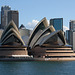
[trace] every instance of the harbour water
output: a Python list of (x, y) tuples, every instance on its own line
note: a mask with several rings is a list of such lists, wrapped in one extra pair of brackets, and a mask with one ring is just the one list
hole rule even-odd
[(66, 61), (62, 62), (58, 62), (44, 61), (31, 61), (23, 62), (25, 61), (21, 62), (0, 62), (0, 75), (75, 75), (75, 61), (68, 61), (64, 62)]

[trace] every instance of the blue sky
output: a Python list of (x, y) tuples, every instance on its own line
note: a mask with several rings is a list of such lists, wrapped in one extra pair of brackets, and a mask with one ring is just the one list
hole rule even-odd
[(6, 5), (12, 6), (11, 7), (11, 9), (14, 10), (18, 10), (19, 12), (19, 26), (22, 24), (26, 25), (24, 26), (28, 28), (33, 28), (38, 21), (39, 21), (44, 17), (46, 17), (48, 21), (49, 20), (52, 18), (63, 18), (63, 25), (67, 27), (69, 27), (69, 21), (71, 20), (75, 20), (75, 0), (0, 0), (0, 9), (1, 7), (1, 6)]

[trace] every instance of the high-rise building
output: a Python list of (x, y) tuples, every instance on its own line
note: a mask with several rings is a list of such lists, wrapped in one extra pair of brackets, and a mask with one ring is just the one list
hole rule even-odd
[(69, 24), (69, 28), (71, 31), (75, 31), (75, 20), (70, 20)]
[(2, 6), (1, 9), (1, 28), (4, 29), (4, 28), (7, 24), (7, 20), (8, 16), (7, 14), (9, 10), (11, 10), (10, 6)]
[(72, 45), (72, 31), (70, 30), (66, 30), (66, 42), (70, 45)]
[(75, 32), (72, 32), (72, 37), (73, 35), (72, 40), (73, 38), (72, 45), (74, 52), (75, 50)]
[(66, 36), (67, 42), (70, 46), (71, 45), (73, 50), (75, 51), (75, 32), (71, 31), (72, 30), (67, 30), (66, 32), (67, 36), (66, 34), (67, 38)]
[(63, 18), (53, 18), (55, 19), (50, 19), (50, 25), (54, 25), (52, 26), (56, 29), (54, 30), (62, 30), (63, 32)]
[[(73, 50), (75, 50), (75, 20), (70, 20), (69, 25), (69, 29), (70, 30), (66, 31), (66, 38), (69, 44), (72, 45)], [(69, 39), (69, 40), (68, 41), (68, 39)]]
[(75, 20), (70, 20), (69, 25), (69, 30), (66, 31), (66, 40), (68, 44), (72, 45), (73, 50), (75, 50)]
[(17, 26), (18, 28), (19, 26), (19, 12), (15, 10), (12, 10), (8, 11), (8, 24), (12, 19)]

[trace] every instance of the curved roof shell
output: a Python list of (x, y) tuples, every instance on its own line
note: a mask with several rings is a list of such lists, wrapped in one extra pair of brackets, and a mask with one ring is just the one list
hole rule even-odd
[(6, 33), (6, 31), (7, 33), (9, 29), (14, 28), (19, 34), (18, 28), (17, 28), (15, 23), (12, 21), (14, 20), (10, 21), (9, 23), (5, 28), (1, 37), (2, 38)]
[(43, 18), (36, 26), (33, 30), (33, 31), (30, 36), (29, 38), (28, 45), (30, 47), (31, 42), (33, 39), (34, 37), (35, 39), (36, 35), (39, 35), (45, 28), (49, 26), (47, 21), (46, 18)]
[(66, 43), (64, 36), (62, 31), (61, 30), (59, 31), (55, 31), (50, 34), (51, 33), (47, 33), (42, 36), (41, 37), (37, 42), (35, 45), (36, 47), (36, 45), (40, 45), (40, 46), (44, 44), (57, 45), (65, 45)]
[[(20, 44), (20, 45), (24, 45), (22, 41), (20, 39), (18, 35), (17, 37), (15, 33), (10, 34), (8, 37), (7, 37), (0, 43), (3, 45), (9, 45), (9, 43), (11, 43), (15, 42)], [(16, 40), (17, 41), (15, 41), (15, 40)]]
[(31, 49), (33, 47), (34, 47), (37, 42), (43, 35), (47, 33), (51, 33), (55, 31), (54, 27), (52, 26), (48, 26), (48, 27), (44, 29), (41, 33), (39, 31), (32, 40), (30, 44)]
[(41, 46), (44, 44), (55, 45), (61, 45), (59, 46), (64, 45), (66, 44), (66, 43), (63, 33), (60, 29), (60, 31), (55, 31), (54, 27), (53, 26), (49, 26), (47, 21), (46, 18), (43, 18), (36, 26), (33, 31), (29, 38), (28, 47), (33, 48), (38, 45)]
[[(2, 35), (1, 40), (1, 44), (4, 45), (6, 44), (7, 46), (7, 44), (15, 42), (20, 44), (21, 42), (21, 45), (24, 45), (24, 43), (22, 39), (16, 26), (14, 22), (12, 20), (5, 29)], [(13, 37), (13, 38), (12, 39), (12, 37)]]

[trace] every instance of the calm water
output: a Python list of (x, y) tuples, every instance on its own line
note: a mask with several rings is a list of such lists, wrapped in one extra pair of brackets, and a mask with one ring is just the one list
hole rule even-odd
[(75, 75), (75, 61), (65, 62), (44, 62), (38, 61), (40, 62), (31, 61), (33, 62), (29, 61), (31, 62), (0, 62), (0, 75)]

